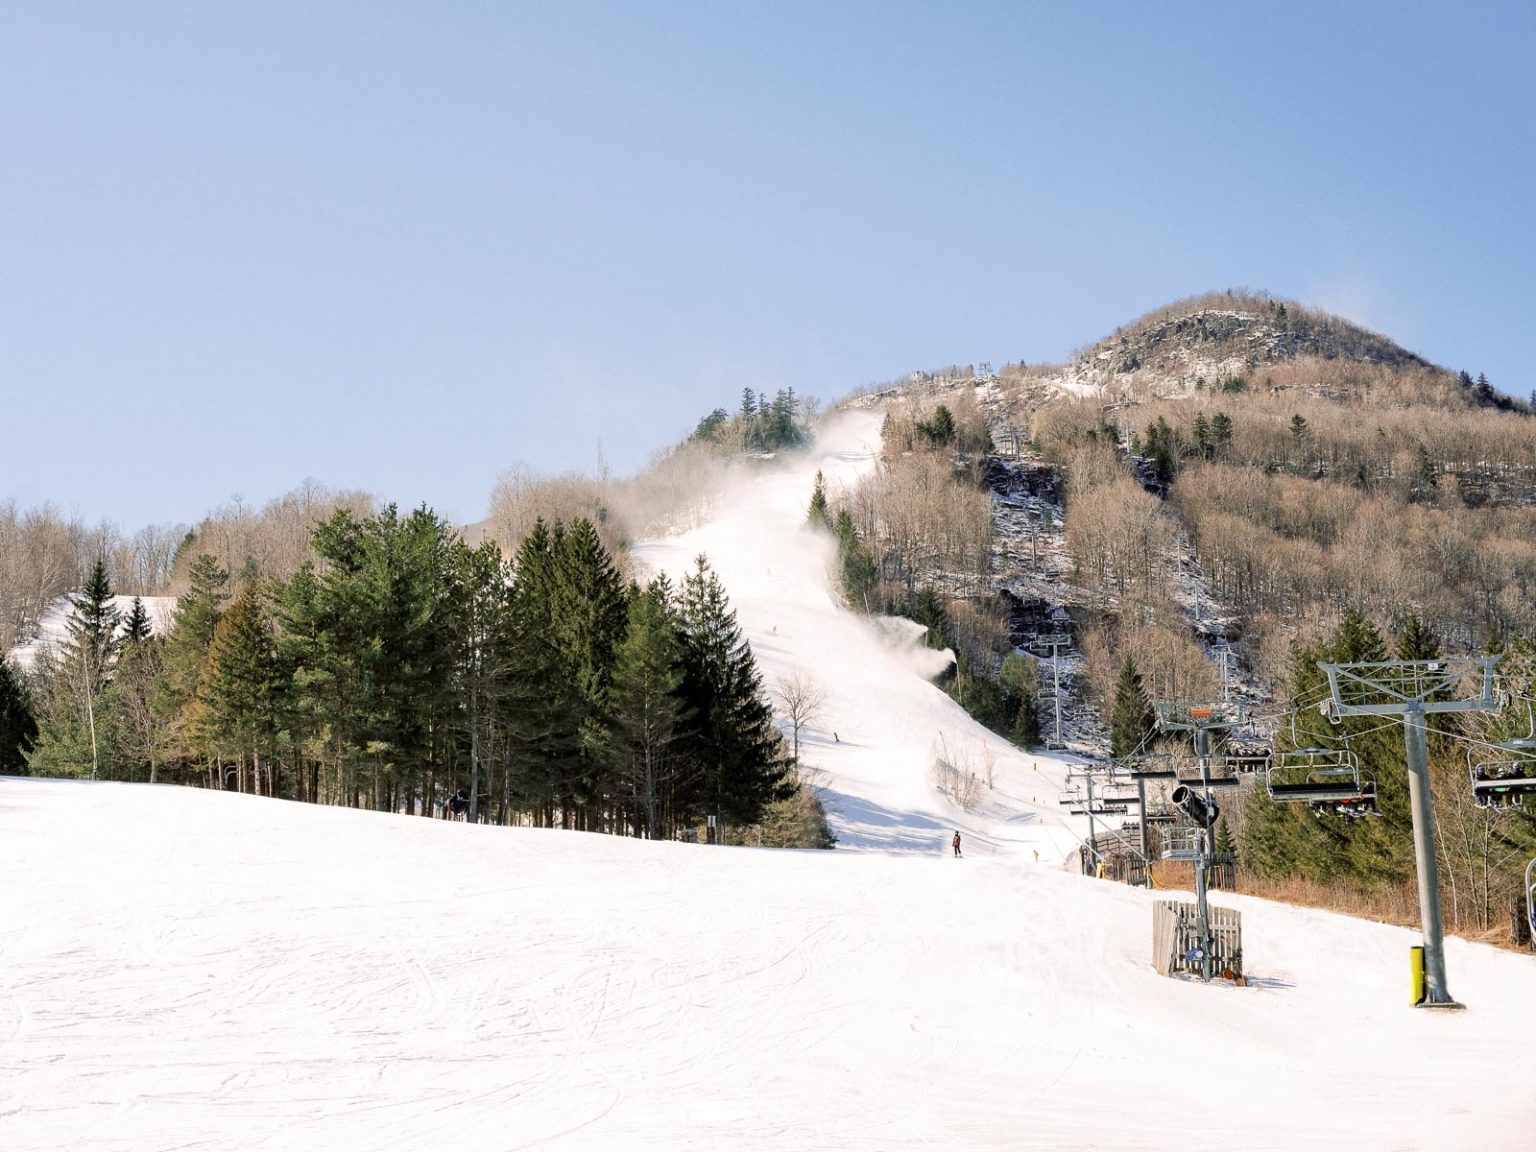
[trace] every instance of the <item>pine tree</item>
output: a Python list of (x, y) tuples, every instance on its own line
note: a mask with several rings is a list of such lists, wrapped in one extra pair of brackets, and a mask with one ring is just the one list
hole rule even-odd
[(1204, 459), (1210, 459), (1214, 452), (1210, 426), (1203, 412), (1197, 414), (1193, 426), (1193, 434), (1198, 455)]
[(78, 676), (88, 727), (92, 760), (91, 779), (99, 778), (104, 733), (98, 730), (97, 717), (100, 696), (108, 681), (118, 646), (116, 634), (120, 616), (112, 601), (112, 594), (104, 560), (97, 558), (83, 591), (70, 597), (72, 612), (67, 624), (67, 636), (63, 653), (63, 662), (72, 679)]
[(196, 689), (214, 632), (227, 598), (228, 573), (211, 554), (198, 555), (190, 566), (188, 590), (179, 597), (161, 655), (163, 667), (154, 696), (155, 709), (166, 718), (171, 753), (185, 768), (201, 751), (196, 743), (197, 717)]
[(816, 474), (807, 519), (808, 524), (813, 528), (827, 530), (831, 528), (823, 473), (819, 469)]
[(918, 592), (913, 605), (913, 619), (924, 627), (924, 642), (927, 647), (941, 649), (946, 646), (948, 622), (944, 606), (932, 585), (924, 585)]
[(202, 734), (206, 744), (238, 762), (241, 790), (278, 796), (280, 785), (275, 768), (277, 735), (279, 728), (278, 704), (282, 683), (269, 621), (254, 583), (248, 585), (217, 623), (198, 688)]
[(750, 647), (741, 634), (720, 582), (702, 554), (684, 581), (681, 598), (682, 643), (684, 660), (684, 698), (695, 713), (689, 736), (690, 750), (700, 770), (700, 789), (686, 815), (714, 813), (733, 826), (756, 824), (769, 804), (790, 797), (795, 789)]
[(1109, 727), (1111, 731), (1111, 757), (1118, 759), (1134, 755), (1145, 750), (1156, 730), (1156, 713), (1132, 657), (1128, 656), (1123, 661), (1114, 693)]
[(1004, 660), (998, 676), (1011, 698), (1010, 706), (1013, 710), (1013, 717), (1008, 734), (1010, 741), (1022, 748), (1033, 748), (1041, 743), (1038, 694), (1039, 688), (1039, 673), (1035, 660), (1014, 652)]
[(608, 751), (615, 761), (617, 780), (632, 808), (636, 833), (654, 839), (661, 837), (667, 816), (671, 813), (682, 759), (678, 746), (688, 711), (680, 693), (683, 685), (682, 652), (669, 583), (661, 575), (645, 591), (633, 590), (629, 598), (627, 632), (617, 650), (609, 701), (612, 736)]
[(26, 682), (4, 655), (0, 653), (0, 775), (21, 775), (27, 772), (27, 753), (32, 749), (38, 733), (38, 726), (34, 716), (31, 695)]
[(66, 625), (67, 637), (64, 647), (66, 658), (80, 664), (92, 695), (99, 694), (109, 677), (118, 648), (117, 631), (121, 615), (115, 606), (104, 560), (97, 558), (83, 590), (70, 596), (72, 612)]
[(132, 601), (130, 612), (123, 623), (122, 640), (125, 644), (139, 643), (149, 638), (151, 634), (151, 624), (146, 610), (140, 597), (135, 596)]
[(834, 526), (834, 533), (838, 542), (838, 582), (845, 598), (853, 608), (873, 611), (871, 600), (878, 578), (875, 562), (861, 543), (850, 514), (846, 509), (839, 511)]
[(628, 617), (625, 586), (590, 522), (580, 518), (554, 537), (552, 597), (550, 603), (550, 634), (575, 690), (576, 729), (580, 736), (582, 763), (580, 777), (562, 800), (562, 807), (569, 803), (578, 828), (593, 830), (611, 790), (605, 776), (611, 760), (604, 749), (607, 734), (603, 721), (616, 650), (625, 633)]
[(160, 681), (163, 674), (163, 640), (152, 635), (140, 600), (136, 598), (125, 629), (112, 680), (104, 696), (104, 705), (116, 738), (116, 750), (123, 778), (158, 782), (159, 768), (165, 753), (168, 717), (159, 708)]
[(1233, 423), (1230, 417), (1223, 412), (1217, 411), (1213, 418), (1211, 427), (1213, 447), (1216, 454), (1221, 455), (1231, 446), (1233, 435)]

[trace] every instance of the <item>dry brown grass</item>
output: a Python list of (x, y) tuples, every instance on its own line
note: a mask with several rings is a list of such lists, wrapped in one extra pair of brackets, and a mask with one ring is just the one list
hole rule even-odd
[[(1302, 907), (1316, 908), (1364, 919), (1416, 929), (1421, 926), (1416, 887), (1408, 884), (1373, 891), (1344, 880), (1324, 884), (1295, 877), (1280, 879), (1262, 879), (1238, 869), (1236, 892)], [(1161, 890), (1194, 892), (1193, 864), (1171, 861), (1154, 861), (1151, 868), (1154, 885)], [(1446, 933), (1466, 940), (1524, 952), (1515, 945), (1509, 923), (1500, 922), (1485, 930), (1465, 930), (1453, 932), (1449, 923), (1445, 925)]]

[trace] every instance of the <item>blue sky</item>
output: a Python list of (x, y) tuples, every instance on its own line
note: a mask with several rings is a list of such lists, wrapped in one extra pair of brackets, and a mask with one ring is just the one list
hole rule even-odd
[(1345, 313), (1440, 363), (1486, 374), (1502, 391), (1528, 396), (1536, 234), (1536, 8), (1528, 4), (798, 4), (6, 4), (0, 17), (0, 495), (124, 524), (194, 519), (235, 493), (257, 504), (311, 476), (472, 521), (506, 467), (632, 469), (746, 386), (828, 397), (920, 367), (983, 360), (1054, 360), (1165, 301), (1215, 287), (1260, 287)]

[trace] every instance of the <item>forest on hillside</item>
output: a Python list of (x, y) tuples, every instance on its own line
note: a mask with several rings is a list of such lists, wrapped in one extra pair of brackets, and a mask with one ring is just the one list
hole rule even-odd
[[(1231, 650), (1235, 673), (1261, 695), (1258, 722), (1278, 750), (1308, 743), (1354, 753), (1380, 786), (1379, 815), (1367, 821), (1324, 821), (1306, 808), (1270, 803), (1263, 788), (1245, 789), (1227, 804), (1221, 832), (1251, 884), (1360, 911), (1411, 919), (1415, 900), (1401, 736), (1354, 720), (1333, 726), (1317, 715), (1320, 660), (1431, 659), (1442, 653), (1499, 653), (1503, 706), (1441, 727), (1430, 748), (1449, 924), (1461, 932), (1500, 932), (1524, 862), (1536, 851), (1536, 820), (1520, 809), (1478, 807), (1469, 778), (1480, 752), (1531, 732), (1531, 670), (1536, 635), (1536, 437), (1530, 405), (1496, 392), (1484, 378), (1444, 370), (1340, 319), (1273, 299), (1219, 293), (1159, 310), (1076, 356), (1101, 365), (1086, 389), (1077, 370), (1019, 364), (915, 374), (874, 397), (889, 410), (879, 472), (830, 507), (826, 523), (839, 542), (839, 578), (850, 607), (911, 616), (957, 658), (949, 689), (985, 724), (1038, 739), (1038, 664), (1017, 646), (992, 568), (1001, 552), (1030, 545), (996, 538), (995, 462), (1018, 452), (1051, 473), (1060, 503), (1046, 502), (1033, 530), (1061, 539), (1072, 579), (1054, 590), (1068, 610), (1084, 673), (1079, 687), (1113, 735), (1117, 711), (1149, 716), (1152, 701), (1219, 699), (1223, 675), (1212, 654)], [(1149, 726), (1127, 748), (1141, 752), (1167, 745)], [(1120, 699), (1129, 681), (1143, 697), (1140, 711)], [(1225, 365), (1224, 374), (1202, 377), (1191, 365)]]
[(764, 686), (718, 579), (702, 556), (678, 588), (661, 575), (643, 587), (620, 576), (590, 521), (535, 525), (509, 563), (493, 541), (471, 549), (449, 525), (422, 508), (402, 517), (389, 507), (366, 518), (340, 508), (313, 530), (313, 552), (287, 580), (250, 579), (238, 588), (212, 553), (196, 557), (167, 636), (152, 636), (138, 600), (129, 621), (118, 621), (105, 564), (99, 562), (72, 603), (67, 643), (42, 655), (29, 677), (0, 680), (0, 714), (33, 717), (23, 769), (41, 775), (204, 784), (274, 797), (434, 816), (461, 789), (472, 819), (666, 838), (713, 818), (740, 840), (825, 847), (820, 808), (779, 736)]

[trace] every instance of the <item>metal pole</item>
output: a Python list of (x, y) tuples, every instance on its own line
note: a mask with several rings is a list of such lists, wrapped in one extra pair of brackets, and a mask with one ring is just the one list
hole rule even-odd
[(1137, 780), (1140, 833), (1140, 848), (1143, 859), (1149, 870), (1149, 887), (1150, 885), (1150, 864), (1148, 830), (1146, 807), (1146, 780)]
[(1208, 859), (1201, 843), (1197, 840), (1197, 857), (1195, 863), (1195, 872), (1198, 922), (1200, 937), (1202, 979), (1208, 982), (1212, 978), (1211, 957), (1211, 940), (1207, 894), (1208, 889), (1206, 872)]
[(1085, 777), (1086, 781), (1087, 801), (1086, 808), (1090, 830), (1090, 838), (1089, 842), (1092, 853), (1096, 861), (1099, 855), (1096, 840), (1096, 831), (1094, 817), (1093, 777), (1090, 770)]
[[(1204, 724), (1198, 724), (1195, 729), (1195, 741), (1197, 754), (1200, 760), (1203, 798), (1209, 808), (1214, 805), (1209, 782), (1208, 732)], [(1206, 843), (1205, 850), (1207, 858), (1214, 857), (1216, 850), (1215, 820), (1204, 830)]]
[(1061, 729), (1061, 695), (1059, 673), (1059, 643), (1052, 643), (1053, 655), (1054, 714), (1055, 718), (1055, 743), (1059, 745), (1063, 744)]
[(1434, 824), (1428, 764), (1428, 755), (1423, 710), (1411, 703), (1404, 712), (1403, 717), (1420, 908), (1423, 931), (1426, 986), (1425, 1003), (1429, 1005), (1455, 1005), (1447, 984), (1436, 856)]

